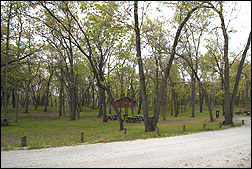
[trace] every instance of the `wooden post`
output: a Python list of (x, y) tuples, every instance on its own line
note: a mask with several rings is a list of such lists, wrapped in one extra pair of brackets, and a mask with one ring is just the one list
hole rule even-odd
[(84, 143), (84, 132), (82, 132), (81, 135), (81, 143)]
[(216, 118), (219, 118), (219, 112), (221, 111), (217, 110), (216, 111)]
[(207, 130), (206, 129), (206, 124), (204, 122), (203, 127), (203, 131)]
[(26, 136), (22, 136), (21, 139), (21, 147), (26, 147), (26, 142), (27, 138), (26, 140), (27, 137)]
[(126, 139), (126, 131), (127, 131), (125, 127), (123, 130), (123, 138)]
[(159, 134), (159, 127), (156, 127), (156, 134)]
[(186, 130), (186, 125), (183, 125), (183, 132), (187, 131)]
[(222, 127), (222, 123), (219, 123), (219, 128), (221, 128)]
[(242, 121), (242, 125), (244, 125), (245, 124), (243, 119)]

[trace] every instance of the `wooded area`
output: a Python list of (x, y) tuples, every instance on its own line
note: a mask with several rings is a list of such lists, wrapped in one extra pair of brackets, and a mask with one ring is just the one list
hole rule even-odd
[[(191, 117), (195, 117), (195, 104), (199, 104), (201, 113), (204, 104), (208, 107), (209, 120), (214, 121), (212, 110), (217, 105), (222, 105), (222, 113), (225, 119), (224, 124), (232, 124), (235, 105), (251, 110), (251, 58), (250, 48), (251, 38), (251, 31), (248, 35), (248, 39), (242, 43), (243, 48), (239, 51), (230, 52), (229, 39), (235, 31), (228, 27), (232, 19), (225, 17), (230, 14), (226, 9), (227, 3), (219, 1), (196, 1), (158, 2), (164, 8), (174, 8), (175, 14), (170, 19), (160, 18), (152, 19), (147, 13), (148, 7), (157, 2), (142, 2), (141, 8), (138, 1), (19, 1), (1, 1), (1, 108), (5, 110), (3, 116), (8, 117), (8, 105), (16, 108), (15, 121), (18, 122), (18, 107), (26, 107), (26, 113), (29, 113), (29, 106), (43, 106), (46, 113), (48, 106), (56, 106), (59, 110), (59, 116), (66, 115), (65, 107), (69, 107), (70, 121), (80, 118), (80, 113), (86, 109), (99, 109), (98, 117), (103, 116), (103, 122), (108, 122), (107, 114), (115, 113), (118, 117), (119, 129), (124, 130), (122, 116), (125, 112), (116, 105), (116, 99), (126, 97), (135, 102), (138, 108), (137, 114), (143, 113), (145, 132), (156, 130), (160, 112), (165, 120), (166, 113), (170, 113), (176, 117), (188, 107), (192, 108)], [(212, 20), (219, 20), (220, 25), (213, 27)], [(167, 107), (171, 107), (171, 112), (166, 112)], [(206, 52), (202, 52), (202, 48), (206, 48)], [(110, 111), (106, 112), (109, 105)], [(154, 114), (152, 118), (150, 114)]]

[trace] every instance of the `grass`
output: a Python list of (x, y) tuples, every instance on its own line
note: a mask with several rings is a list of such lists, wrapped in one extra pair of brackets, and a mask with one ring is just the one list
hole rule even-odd
[[(21, 144), (21, 136), (27, 136), (27, 149), (43, 148), (47, 147), (68, 146), (78, 144), (80, 144), (81, 134), (84, 131), (84, 143), (95, 143), (119, 141), (124, 141), (123, 132), (119, 130), (119, 121), (114, 121), (102, 122), (102, 118), (94, 118), (90, 119), (77, 119), (73, 122), (68, 119), (52, 120), (21, 120), (17, 123), (10, 123), (10, 125), (6, 127), (1, 127), (1, 150), (8, 150), (20, 148)], [(194, 118), (191, 118), (191, 110), (183, 113), (180, 113), (178, 117), (174, 117), (167, 113), (166, 116), (166, 120), (162, 120), (161, 113), (158, 124), (159, 130), (159, 135), (154, 132), (144, 132), (144, 123), (124, 123), (124, 128), (127, 128), (127, 133), (126, 140), (143, 139), (161, 137), (166, 137), (191, 133), (203, 131), (203, 125), (205, 122), (207, 131), (215, 130), (219, 130), (219, 121), (209, 122), (209, 116), (207, 111), (203, 111), (203, 113), (196, 112)], [(23, 113), (24, 111), (21, 107), (20, 110), (19, 116), (30, 114), (34, 115), (45, 114), (55, 116), (52, 112), (55, 112), (55, 108), (48, 109), (48, 112), (43, 112), (43, 108), (38, 108), (38, 113)], [(81, 113), (81, 116), (91, 116), (98, 115), (98, 110), (89, 110), (89, 111)], [(14, 116), (14, 109), (9, 107), (9, 116)], [(186, 131), (184, 134), (181, 127), (186, 124)], [(226, 129), (232, 126), (224, 126), (220, 129)], [(233, 126), (239, 126), (242, 124), (236, 124)], [(131, 111), (129, 111), (129, 115), (131, 115)]]

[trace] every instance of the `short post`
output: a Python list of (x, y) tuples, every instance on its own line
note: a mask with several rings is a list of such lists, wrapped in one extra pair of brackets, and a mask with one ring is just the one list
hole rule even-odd
[(219, 118), (219, 112), (221, 111), (217, 110), (216, 111), (216, 118)]
[(222, 126), (221, 122), (220, 124), (219, 122), (219, 128), (223, 127)]
[(242, 121), (242, 125), (244, 125), (245, 124), (243, 119)]
[(26, 142), (27, 138), (26, 140), (27, 137), (26, 136), (22, 136), (21, 139), (21, 147), (26, 147)]
[(156, 134), (159, 134), (159, 127), (156, 127)]
[(203, 131), (207, 130), (206, 129), (206, 124), (204, 122), (203, 127)]
[(82, 132), (81, 135), (81, 143), (84, 143), (84, 132)]
[(186, 125), (183, 125), (183, 132), (187, 131), (186, 130)]
[(126, 139), (126, 131), (127, 131), (125, 127), (123, 130), (123, 138)]

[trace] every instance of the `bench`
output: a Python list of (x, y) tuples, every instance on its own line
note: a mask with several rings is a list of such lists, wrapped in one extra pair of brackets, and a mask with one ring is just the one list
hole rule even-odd
[(7, 126), (10, 122), (10, 120), (14, 120), (14, 118), (8, 117), (1, 117), (1, 126)]

